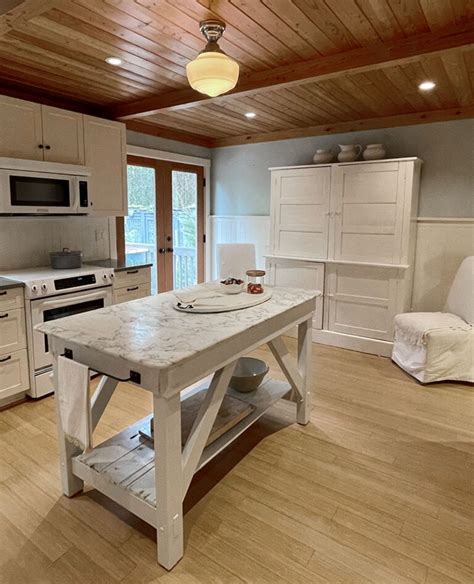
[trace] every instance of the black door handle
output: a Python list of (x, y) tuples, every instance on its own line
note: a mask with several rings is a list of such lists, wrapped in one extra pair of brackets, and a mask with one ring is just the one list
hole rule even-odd
[(0, 319), (6, 318), (8, 317), (8, 313), (4, 313), (6, 314), (0, 315)]
[(166, 253), (166, 249), (164, 248), (159, 248), (158, 251), (160, 254), (164, 254)]
[(170, 247), (165, 250), (169, 253), (173, 253), (174, 249), (173, 251), (173, 248), (170, 248)]

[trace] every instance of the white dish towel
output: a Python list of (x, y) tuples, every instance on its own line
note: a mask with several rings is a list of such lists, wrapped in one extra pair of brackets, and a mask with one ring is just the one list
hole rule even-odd
[(58, 379), (59, 393), (56, 397), (58, 400), (59, 412), (62, 430), (68, 440), (85, 451), (91, 447), (91, 415), (89, 391), (90, 376), (88, 367), (65, 357), (61, 356), (58, 359)]

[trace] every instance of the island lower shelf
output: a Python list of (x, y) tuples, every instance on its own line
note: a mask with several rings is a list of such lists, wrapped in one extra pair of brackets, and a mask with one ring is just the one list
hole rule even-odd
[[(155, 511), (156, 506), (154, 449), (152, 443), (140, 436), (140, 431), (148, 431), (151, 415), (149, 415), (88, 452), (75, 457), (72, 462), (73, 473), (86, 482), (148, 523), (156, 527)], [(244, 394), (228, 388), (228, 394), (254, 406), (253, 411), (233, 427), (204, 449), (196, 471), (201, 469), (262, 416), (275, 404), (289, 392), (291, 388), (287, 382), (269, 379), (255, 392)]]

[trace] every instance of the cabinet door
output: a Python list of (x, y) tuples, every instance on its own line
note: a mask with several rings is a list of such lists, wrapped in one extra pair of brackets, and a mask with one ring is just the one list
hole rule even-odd
[(126, 158), (126, 138), (125, 125), (121, 123), (88, 116), (84, 116), (85, 165), (91, 168), (92, 174), (89, 180), (89, 196), (91, 207), (91, 213), (101, 215), (114, 215), (118, 216), (127, 214), (126, 170), (127, 165)]
[(272, 172), (272, 189), (273, 251), (274, 255), (285, 255), (318, 259), (327, 259), (328, 233), (328, 221), (330, 178), (330, 167), (320, 167), (322, 168), (293, 169)]
[(47, 106), (42, 106), (43, 141), (44, 143), (44, 160), (54, 162), (84, 165), (84, 142), (83, 115), (81, 114)]
[(398, 302), (398, 270), (389, 268), (343, 265), (328, 265), (326, 278), (325, 319), (325, 327), (332, 331), (342, 333), (383, 340), (392, 340), (393, 332), (393, 320)]
[(27, 353), (26, 349), (0, 356), (0, 400), (21, 393), (29, 388), (29, 375)]
[(0, 96), (0, 157), (7, 157), (38, 160), (43, 160), (43, 150), (41, 111), (41, 106), (38, 104), (5, 96)]
[(25, 317), (23, 308), (0, 313), (0, 355), (26, 348), (26, 340)]
[(401, 260), (401, 247), (404, 199), (404, 167), (397, 162), (371, 163), (352, 165), (339, 165), (334, 167), (332, 185), (331, 202), (334, 219), (333, 247), (329, 257), (338, 260), (374, 262), (399, 264)]
[[(302, 288), (308, 290), (318, 290), (324, 294), (324, 263), (309, 262), (294, 260), (276, 260), (272, 259), (269, 263), (270, 278), (272, 285), (284, 287)], [(313, 318), (313, 328), (318, 329), (322, 329), (323, 312), (323, 298), (322, 296), (316, 300), (316, 309)]]

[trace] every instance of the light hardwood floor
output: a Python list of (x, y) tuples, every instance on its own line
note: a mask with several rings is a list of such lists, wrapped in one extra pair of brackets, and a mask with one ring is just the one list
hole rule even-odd
[[(196, 476), (185, 502), (185, 557), (170, 574), (156, 564), (154, 530), (92, 489), (72, 499), (62, 498), (60, 490), (53, 397), (26, 403), (0, 413), (0, 582), (12, 584), (45, 583), (143, 584), (152, 582), (184, 584), (252, 583), (435, 584), (472, 583), (473, 503), (472, 493), (473, 415), (474, 389), (467, 385), (442, 383), (422, 388), (386, 359), (314, 344), (312, 366), (313, 407), (310, 425), (303, 427), (267, 416)], [(112, 400), (95, 435), (99, 442), (152, 410), (150, 394), (123, 384)], [(275, 365), (267, 350), (256, 352)]]

